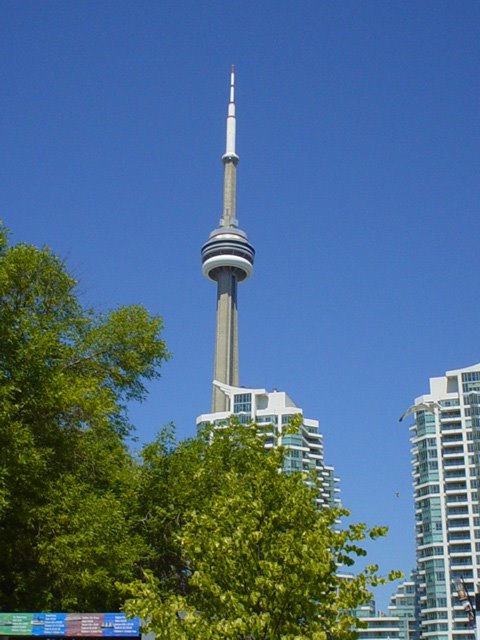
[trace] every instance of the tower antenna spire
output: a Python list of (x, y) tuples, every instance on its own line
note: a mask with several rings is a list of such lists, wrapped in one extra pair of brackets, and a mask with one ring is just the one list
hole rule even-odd
[(222, 217), (220, 223), (220, 227), (237, 227), (238, 223), (236, 216), (236, 168), (239, 161), (239, 157), (236, 152), (236, 116), (235, 93), (235, 69), (233, 64), (230, 75), (230, 92), (227, 115), (226, 130), (226, 148), (222, 158), (224, 165), (224, 197)]
[(230, 97), (228, 107), (226, 141), (226, 149), (223, 158), (224, 162), (227, 160), (233, 161), (237, 163), (239, 159), (236, 153), (236, 125), (235, 102), (235, 70), (234, 65), (232, 65), (230, 77)]

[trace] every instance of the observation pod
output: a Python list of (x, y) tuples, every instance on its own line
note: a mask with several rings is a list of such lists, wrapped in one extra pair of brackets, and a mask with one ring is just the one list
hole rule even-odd
[(246, 280), (252, 275), (255, 252), (254, 248), (248, 241), (246, 233), (241, 229), (233, 227), (220, 227), (211, 232), (209, 239), (203, 246), (201, 251), (202, 259), (202, 271), (204, 276), (213, 281), (218, 281), (220, 271), (226, 268), (232, 271), (239, 283)]

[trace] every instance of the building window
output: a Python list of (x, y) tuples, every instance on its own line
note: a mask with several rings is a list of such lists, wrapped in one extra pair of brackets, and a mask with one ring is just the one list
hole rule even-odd
[(480, 381), (480, 371), (474, 371), (476, 372), (463, 373), (462, 376), (462, 381), (465, 382)]
[(251, 413), (252, 399), (251, 394), (234, 394), (234, 414), (243, 413)]
[(256, 423), (258, 424), (262, 424), (277, 425), (277, 417), (274, 415), (265, 415), (261, 416), (257, 415), (256, 418)]
[(466, 393), (476, 392), (480, 392), (480, 381), (475, 381), (477, 382), (464, 382), (462, 386), (463, 386), (463, 392)]

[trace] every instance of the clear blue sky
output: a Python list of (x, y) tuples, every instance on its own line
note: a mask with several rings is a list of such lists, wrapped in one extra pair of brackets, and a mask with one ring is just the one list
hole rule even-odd
[(141, 442), (149, 441), (162, 424), (174, 420), (181, 437), (194, 434), (194, 416), (209, 410), (213, 357), (215, 287), (201, 276), (199, 250), (220, 217), (225, 121), (230, 64), (236, 64), (239, 166), (238, 217), (258, 251), (254, 278), (240, 287), (240, 360), (242, 385), (286, 389), (307, 415), (322, 421), (327, 461), (338, 468), (344, 504), (352, 509), (354, 519), (391, 526), (390, 537), (372, 548), (370, 560), (408, 572), (415, 562), (408, 428), (397, 421), (416, 396), (428, 391), (428, 378), (479, 361), (479, 41), (480, 3), (467, 1), (295, 1), (233, 2), (161, 1), (1, 1), (0, 44), (2, 70), (0, 215), (12, 230), (13, 240), (51, 246), (80, 280), (83, 300), (101, 310), (127, 303), (142, 303), (165, 318), (167, 339), (174, 356), (143, 406), (132, 409)]

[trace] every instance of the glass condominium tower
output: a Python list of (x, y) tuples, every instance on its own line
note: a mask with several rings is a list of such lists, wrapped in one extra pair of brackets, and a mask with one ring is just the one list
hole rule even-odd
[(417, 580), (421, 620), (421, 638), (433, 640), (462, 640), (475, 638), (475, 631), (457, 595), (458, 582), (463, 583), (472, 598), (477, 590), (480, 567), (480, 518), (479, 509), (480, 439), (480, 363), (467, 368), (449, 371), (443, 377), (430, 378), (430, 393), (419, 397), (405, 415), (412, 414), (416, 417), (411, 429), (413, 475), (416, 529)]

